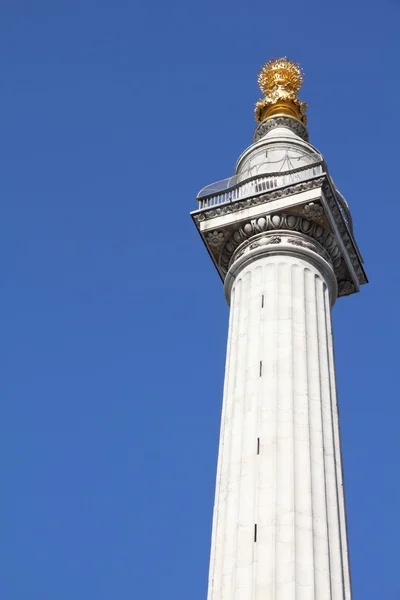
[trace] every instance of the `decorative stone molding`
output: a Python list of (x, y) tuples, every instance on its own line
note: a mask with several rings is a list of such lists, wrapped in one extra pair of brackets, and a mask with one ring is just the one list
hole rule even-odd
[(222, 231), (218, 231), (216, 230), (211, 232), (206, 235), (206, 239), (207, 243), (214, 247), (219, 247), (223, 242), (225, 238), (225, 233)]
[(360, 284), (364, 284), (368, 282), (366, 275), (362, 266), (362, 260), (357, 249), (356, 248), (343, 215), (339, 208), (339, 204), (334, 195), (333, 188), (327, 178), (324, 184), (323, 189), (328, 206), (334, 218), (343, 242), (347, 251), (352, 264)]
[[(320, 190), (320, 201), (309, 202), (306, 206), (299, 205), (280, 209), (312, 223), (315, 226), (322, 227), (325, 232), (329, 226), (329, 235), (336, 239), (338, 251), (341, 257), (340, 267), (337, 266), (340, 260), (339, 255), (334, 266), (338, 282), (349, 281), (353, 283), (354, 289), (350, 291), (350, 286), (340, 285), (339, 296), (347, 295), (358, 291), (360, 285), (368, 282), (363, 266), (362, 258), (355, 243), (351, 227), (351, 219), (343, 204), (328, 173), (324, 173), (322, 176), (303, 182), (272, 190), (259, 195), (193, 212), (192, 217), (198, 229), (201, 230), (203, 222), (207, 222), (221, 216), (229, 217), (229, 221), (225, 218), (223, 226), (219, 225), (215, 235), (212, 229), (204, 232), (203, 237), (221, 277), (224, 281), (233, 253), (237, 247), (252, 235), (257, 235), (258, 231), (248, 232), (243, 229), (246, 223), (240, 220), (242, 211), (259, 205), (262, 219), (264, 212), (264, 205), (272, 201), (285, 199), (301, 192), (316, 189)], [(219, 234), (223, 232), (225, 236), (223, 240)], [(213, 234), (210, 238), (209, 232)]]
[(193, 218), (196, 224), (217, 217), (232, 213), (247, 208), (299, 193), (305, 191), (317, 188), (322, 186), (324, 182), (324, 177), (310, 180), (306, 182), (297, 184), (274, 190), (265, 194), (237, 201), (214, 208), (193, 214)]
[[(288, 238), (287, 241), (288, 243), (296, 245), (307, 248), (315, 252), (318, 252), (318, 249), (316, 245), (305, 241), (298, 238)], [(326, 252), (323, 252), (324, 256), (326, 256)]]
[(321, 222), (323, 218), (324, 212), (323, 207), (318, 203), (311, 202), (303, 207), (303, 213), (306, 218), (319, 222)]
[(282, 244), (291, 245), (306, 248), (314, 252), (324, 258), (327, 262), (331, 263), (332, 261), (330, 255), (321, 244), (317, 243), (313, 244), (307, 241), (307, 238), (305, 234), (295, 233), (296, 237), (292, 237), (294, 234), (284, 231), (283, 230), (279, 236), (275, 235), (271, 232), (269, 232), (258, 234), (241, 244), (239, 248), (235, 251), (229, 263), (229, 267), (239, 258), (254, 249), (266, 246)]
[[(284, 235), (287, 243), (305, 247), (319, 254), (333, 266), (335, 273), (339, 271), (341, 264), (341, 255), (335, 239), (327, 229), (301, 216), (282, 213), (266, 215), (239, 225), (237, 229), (232, 233), (224, 245), (219, 255), (219, 270), (225, 276), (231, 264), (246, 252), (252, 244), (260, 245), (281, 243)], [(278, 232), (273, 236), (263, 237), (259, 235), (274, 230)], [(303, 234), (308, 237), (302, 239), (292, 234), (296, 232)], [(257, 236), (251, 243), (247, 241), (255, 236)], [(316, 243), (310, 243), (309, 239)]]
[(354, 285), (351, 281), (347, 280), (342, 280), (338, 282), (338, 288), (340, 295), (348, 295), (354, 293), (356, 290)]
[(276, 118), (271, 118), (259, 124), (256, 129), (254, 135), (254, 142), (256, 142), (266, 135), (269, 131), (278, 127), (287, 127), (293, 131), (298, 135), (305, 141), (308, 141), (308, 133), (306, 127), (300, 122), (295, 119), (288, 117), (274, 117)]
[(247, 249), (252, 250), (263, 245), (275, 244), (279, 244), (282, 240), (281, 236), (270, 235), (268, 236), (259, 237), (259, 239), (249, 244), (246, 249), (246, 245), (235, 255), (235, 259), (236, 258), (243, 255)]

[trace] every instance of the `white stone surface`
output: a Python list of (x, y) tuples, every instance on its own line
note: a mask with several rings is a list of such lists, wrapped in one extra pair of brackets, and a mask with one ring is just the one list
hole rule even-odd
[(287, 127), (278, 127), (271, 130), (262, 138), (257, 142), (252, 144), (242, 153), (237, 162), (235, 172), (238, 173), (254, 169), (254, 174), (261, 172), (278, 172), (302, 166), (323, 160), (322, 156), (318, 150), (308, 142), (301, 139), (297, 134)]
[(335, 298), (329, 298), (332, 287), (325, 270), (296, 248), (297, 255), (288, 253), (263, 255), (246, 264), (237, 273), (231, 289), (231, 305), (211, 553), (208, 600), (347, 600), (351, 599), (341, 463), (330, 307)]

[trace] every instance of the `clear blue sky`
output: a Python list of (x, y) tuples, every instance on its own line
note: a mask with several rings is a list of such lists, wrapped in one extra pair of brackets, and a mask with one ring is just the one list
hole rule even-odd
[(399, 5), (396, 1), (315, 2), (215, 1), (4, 0), (0, 8), (0, 186), (2, 210), (0, 224), (1, 281), (0, 432), (0, 595), (2, 600), (205, 600), (228, 312), (220, 281), (189, 217), (199, 188), (231, 174), (237, 156), (251, 141), (254, 128), (253, 107), (259, 95), (255, 77), (264, 60), (284, 54), (301, 63), (307, 75), (301, 98), (309, 103), (309, 138), (325, 155), (334, 179), (350, 204), (370, 283), (358, 295), (339, 300), (334, 310), (335, 334), (354, 598), (358, 600), (400, 599), (398, 540), (400, 536), (399, 429), (399, 170)]

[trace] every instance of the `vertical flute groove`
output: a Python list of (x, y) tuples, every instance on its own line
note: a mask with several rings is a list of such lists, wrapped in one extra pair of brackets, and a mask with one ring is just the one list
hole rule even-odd
[(280, 261), (278, 265), (278, 285), (279, 289), (278, 314), (278, 341), (277, 386), (278, 393), (277, 408), (278, 420), (277, 443), (277, 487), (278, 501), (276, 505), (276, 533), (277, 537), (276, 552), (276, 592), (277, 600), (292, 600), (295, 586), (294, 577), (294, 525), (293, 488), (293, 418), (292, 385), (293, 366), (291, 359), (291, 263)]
[[(251, 591), (253, 576), (253, 569), (254, 547), (251, 543), (251, 528), (256, 519), (254, 507), (254, 500), (256, 493), (256, 458), (254, 454), (254, 438), (257, 432), (257, 394), (259, 383), (257, 375), (257, 360), (260, 354), (260, 336), (259, 319), (260, 315), (259, 290), (261, 285), (262, 267), (257, 265), (252, 271), (250, 286), (248, 320), (248, 328), (246, 348), (246, 383), (243, 400), (241, 463), (239, 489), (238, 518), (238, 527), (236, 543), (236, 576), (235, 593), (239, 598), (243, 593), (248, 597)], [(251, 331), (257, 332), (253, 337), (249, 336)]]
[(350, 569), (349, 562), (350, 560), (347, 539), (347, 526), (345, 508), (345, 495), (340, 434), (340, 427), (338, 407), (337, 389), (335, 371), (334, 342), (332, 330), (332, 326), (330, 306), (329, 290), (325, 286), (325, 304), (327, 308), (327, 326), (328, 348), (330, 363), (330, 370), (332, 394), (332, 410), (334, 429), (336, 457), (337, 484), (339, 491), (339, 509), (341, 528), (342, 552), (343, 559), (342, 563), (345, 593), (345, 598), (351, 598), (351, 590)]
[[(219, 563), (220, 588), (222, 585), (222, 562), (224, 554), (223, 550), (225, 545), (224, 532), (226, 524), (226, 502), (222, 501), (222, 482), (224, 475), (226, 488), (228, 488), (228, 473), (230, 461), (226, 459), (229, 455), (232, 433), (231, 426), (227, 423), (230, 412), (233, 408), (230, 395), (236, 375), (236, 371), (231, 367), (236, 364), (237, 345), (234, 341), (240, 316), (241, 298), (241, 283), (239, 280), (232, 293), (232, 308), (228, 336), (228, 348), (226, 361), (225, 384), (223, 404), (223, 412), (221, 422), (220, 446), (217, 471), (217, 482), (215, 498), (214, 523), (212, 543), (209, 594), (210, 600), (214, 598), (215, 584), (215, 575)], [(220, 517), (221, 507), (224, 512), (222, 519), (224, 526), (220, 528), (221, 521)], [(217, 545), (222, 547), (222, 552), (217, 553), (216, 550)]]
[(244, 313), (246, 318), (243, 324), (242, 361), (246, 368), (241, 374), (239, 390), (235, 398), (235, 403), (238, 404), (238, 413), (242, 415), (238, 426), (240, 439), (238, 446), (240, 450), (237, 457), (234, 462), (238, 464), (238, 468), (236, 471), (236, 479), (233, 483), (237, 493), (234, 506), (232, 513), (237, 516), (232, 520), (236, 523), (236, 527), (231, 528), (232, 538), (232, 557), (236, 556), (231, 567), (233, 574), (231, 578), (232, 586), (230, 593), (232, 599), (236, 598), (236, 590), (238, 570), (238, 540), (240, 529), (240, 513), (242, 482), (243, 454), (243, 449), (245, 434), (246, 398), (246, 393), (248, 382), (247, 376), (248, 368), (249, 336), (249, 321), (251, 317), (250, 303), (251, 297), (251, 287), (253, 275), (253, 271), (247, 271), (243, 277), (243, 282), (246, 286), (246, 309)]
[(309, 480), (310, 484), (311, 520), (312, 576), (312, 592), (310, 600), (315, 600), (317, 592), (315, 570), (316, 561), (315, 554), (315, 544), (313, 523), (315, 510), (314, 507), (314, 498), (312, 457), (311, 408), (311, 398), (310, 381), (311, 377), (310, 370), (311, 358), (309, 338), (310, 334), (308, 323), (309, 319), (308, 315), (310, 299), (309, 296), (309, 290), (307, 284), (307, 278), (311, 276), (311, 270), (306, 267), (303, 271), (303, 280), (304, 302), (303, 306), (304, 314), (304, 342), (306, 358), (306, 391), (308, 436), (309, 448)]
[[(220, 555), (220, 586), (221, 590), (220, 595), (225, 587), (224, 578), (224, 561), (226, 554), (226, 534), (228, 526), (228, 512), (231, 502), (228, 502), (230, 493), (232, 474), (232, 449), (234, 434), (234, 421), (236, 404), (235, 401), (235, 391), (238, 374), (236, 367), (238, 360), (240, 347), (238, 338), (241, 330), (241, 322), (244, 305), (243, 298), (245, 295), (245, 291), (242, 279), (239, 279), (235, 288), (238, 298), (235, 302), (236, 322), (235, 330), (233, 333), (232, 345), (234, 345), (234, 355), (230, 357), (229, 363), (228, 388), (228, 397), (227, 399), (229, 411), (227, 413), (229, 420), (227, 424), (225, 436), (228, 442), (225, 457), (226, 462), (224, 476), (225, 474), (225, 494), (226, 502), (221, 497), (220, 504), (223, 509), (223, 525), (220, 532), (220, 544), (221, 548)], [(218, 596), (215, 600), (219, 600)]]
[(321, 349), (321, 327), (319, 309), (319, 299), (318, 288), (319, 276), (314, 275), (315, 297), (316, 318), (317, 336), (318, 358), (319, 397), (319, 402), (321, 414), (322, 446), (322, 456), (324, 483), (324, 491), (327, 539), (329, 568), (329, 589), (330, 599), (332, 599), (332, 576), (331, 553), (330, 525), (328, 501), (328, 489), (325, 454), (327, 449), (326, 446), (326, 425), (324, 417), (324, 399), (322, 379), (322, 369), (323, 359)]
[(325, 317), (325, 326), (324, 330), (326, 347), (326, 355), (327, 377), (330, 393), (328, 399), (329, 403), (326, 408), (326, 412), (330, 422), (330, 434), (332, 438), (332, 475), (334, 479), (334, 484), (332, 490), (334, 497), (331, 504), (336, 508), (332, 511), (336, 522), (338, 531), (338, 550), (337, 554), (338, 562), (338, 569), (341, 579), (340, 592), (338, 589), (338, 599), (345, 596), (345, 587), (343, 557), (342, 538), (340, 512), (340, 508), (338, 470), (338, 458), (336, 455), (335, 432), (334, 421), (335, 420), (332, 394), (334, 387), (331, 375), (330, 362), (330, 349), (328, 329), (328, 319), (330, 308), (326, 302), (325, 285), (321, 280), (321, 300), (323, 304), (323, 313)]
[[(254, 519), (257, 524), (259, 521), (259, 509), (258, 511), (260, 483), (259, 479), (260, 475), (260, 470), (259, 466), (260, 462), (259, 456), (260, 452), (260, 436), (261, 404), (262, 400), (261, 396), (262, 384), (262, 380), (257, 380), (256, 399), (256, 424), (257, 444), (257, 454), (255, 462), (255, 490), (253, 508)], [(264, 299), (265, 277), (266, 266), (262, 265), (260, 285), (262, 292), (262, 297), (261, 308), (259, 318), (259, 354), (262, 360), (263, 354), (264, 311)], [(252, 580), (251, 600), (255, 600), (258, 584), (257, 575), (258, 571), (257, 567), (258, 549), (258, 544), (253, 549)]]
[(275, 538), (276, 468), (276, 421), (277, 385), (276, 380), (277, 356), (277, 264), (269, 262), (265, 264), (263, 284), (265, 292), (264, 308), (262, 316), (262, 355), (265, 365), (265, 375), (260, 381), (259, 418), (259, 434), (262, 441), (262, 452), (258, 461), (258, 481), (257, 522), (259, 526), (259, 537), (255, 553), (256, 568), (256, 581), (255, 600), (262, 600), (275, 597)]
[(295, 359), (293, 346), (294, 340), (294, 320), (295, 316), (294, 311), (294, 301), (295, 299), (294, 284), (295, 269), (299, 266), (292, 263), (290, 271), (290, 333), (289, 337), (290, 349), (290, 356), (292, 383), (290, 391), (291, 399), (292, 425), (292, 454), (291, 458), (292, 464), (292, 499), (293, 521), (293, 573), (293, 598), (296, 599), (297, 579), (296, 549), (297, 539), (297, 510), (298, 510), (296, 490), (296, 458), (295, 454), (296, 450), (296, 428), (297, 414), (295, 403), (295, 387), (296, 383)]
[(229, 366), (229, 359), (232, 355), (232, 340), (234, 329), (233, 325), (235, 313), (234, 309), (235, 305), (236, 290), (232, 290), (232, 309), (230, 313), (228, 333), (227, 352), (225, 371), (225, 379), (224, 394), (222, 406), (220, 433), (220, 446), (218, 456), (217, 473), (216, 478), (215, 507), (213, 521), (211, 546), (210, 563), (209, 586), (208, 598), (214, 597), (214, 589), (216, 562), (215, 549), (219, 535), (220, 509), (220, 504), (219, 500), (221, 492), (221, 486), (222, 470), (224, 462), (224, 452), (226, 445), (225, 439), (226, 433), (225, 425), (227, 417), (228, 404)]
[(302, 265), (293, 264), (292, 319), (292, 338), (293, 342), (292, 351), (293, 374), (294, 448), (294, 483), (295, 537), (296, 583), (296, 600), (313, 600), (314, 596), (313, 574), (314, 570), (313, 545), (311, 474), (311, 454), (310, 443), (308, 371), (309, 357), (307, 345), (306, 314), (306, 307), (307, 291), (305, 283), (306, 268)]
[(278, 540), (277, 532), (278, 524), (277, 506), (279, 473), (279, 387), (278, 383), (280, 374), (279, 367), (279, 350), (280, 346), (279, 337), (279, 310), (280, 288), (280, 264), (277, 265), (276, 280), (276, 293), (277, 297), (276, 308), (277, 331), (276, 348), (276, 369), (277, 373), (276, 380), (276, 398), (275, 396), (276, 408), (275, 459), (275, 497), (273, 509), (274, 511), (274, 534), (275, 538), (274, 565), (274, 600), (277, 600), (277, 582), (278, 576), (277, 572)]

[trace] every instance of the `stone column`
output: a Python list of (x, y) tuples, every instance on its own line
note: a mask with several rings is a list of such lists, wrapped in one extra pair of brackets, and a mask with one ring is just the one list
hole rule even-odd
[(331, 319), (331, 308), (337, 296), (337, 283), (330, 256), (320, 243), (301, 232), (277, 230), (249, 236), (234, 252), (225, 280), (225, 292), (231, 306), (215, 503), (214, 511), (208, 600), (351, 600), (346, 530)]

